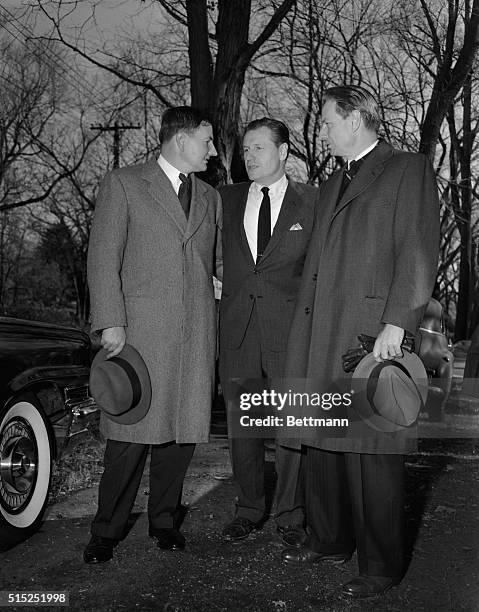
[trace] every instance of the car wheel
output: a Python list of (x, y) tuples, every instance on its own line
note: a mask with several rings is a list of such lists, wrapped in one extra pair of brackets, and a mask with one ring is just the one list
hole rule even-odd
[(34, 532), (40, 525), (48, 498), (51, 474), (52, 448), (46, 420), (36, 398), (30, 395), (16, 397), (16, 399), (0, 412), (0, 548), (6, 549), (23, 540)]

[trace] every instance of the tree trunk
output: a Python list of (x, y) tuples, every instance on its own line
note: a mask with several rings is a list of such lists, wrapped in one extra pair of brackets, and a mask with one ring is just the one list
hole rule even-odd
[[(473, 140), (472, 135), (471, 112), (471, 94), (472, 76), (470, 72), (464, 84), (463, 99), (462, 138), (462, 147), (457, 135), (454, 122), (454, 109), (450, 110), (448, 118), (451, 135), (451, 152), (450, 156), (451, 184), (451, 193), (453, 208), (460, 237), (460, 256), (458, 290), (458, 296), (454, 337), (456, 341), (468, 338), (474, 329), (471, 329), (475, 282), (476, 278), (471, 223), (472, 216), (471, 212), (472, 198), (471, 159)], [(457, 160), (461, 166), (459, 170)]]
[(247, 49), (251, 7), (251, 0), (220, 0), (216, 32), (218, 47), (214, 85), (216, 101), (215, 114), (215, 120), (217, 133), (218, 153), (223, 164), (227, 170), (228, 182), (238, 179), (238, 170), (244, 170), (238, 146), (239, 136), (240, 106), (246, 71), (250, 58), (246, 55), (240, 55)]
[[(466, 2), (464, 20), (465, 24), (463, 45), (453, 67), (453, 58), (455, 57), (454, 42), (457, 17), (455, 4), (452, 0), (448, 0), (449, 10), (449, 18), (446, 39), (446, 48), (442, 58), (437, 58), (439, 68), (436, 76), (430, 101), (421, 132), (421, 138), (419, 150), (429, 156), (433, 160), (440, 133), (441, 126), (448, 111), (464, 84), (466, 79), (472, 68), (475, 56), (479, 47), (479, 0), (473, 0), (472, 10), (470, 10), (470, 2)], [(433, 31), (432, 35), (437, 37), (437, 30)], [(427, 10), (423, 1), (423, 10)]]
[(206, 0), (188, 0), (186, 4), (189, 42), (188, 47), (191, 79), (190, 80), (191, 104), (205, 113), (210, 119), (214, 119), (215, 93), (213, 87), (213, 65), (208, 36), (208, 17)]

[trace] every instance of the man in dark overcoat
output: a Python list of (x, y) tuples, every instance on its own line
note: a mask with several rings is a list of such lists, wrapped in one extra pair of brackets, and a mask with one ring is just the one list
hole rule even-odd
[[(235, 405), (229, 382), (233, 379), (252, 379), (257, 381), (282, 375), (288, 334), (313, 223), (317, 189), (311, 186), (297, 183), (286, 176), (285, 167), (289, 151), (289, 130), (283, 122), (269, 118), (263, 118), (251, 122), (246, 128), (243, 140), (244, 161), (250, 181), (223, 187), (220, 191), (223, 202), (223, 239), (224, 273), (222, 297), (220, 307), (220, 377), (227, 402), (230, 407)], [(235, 430), (233, 412), (228, 410), (230, 453), (237, 490), (236, 518), (222, 531), (228, 541), (240, 541), (261, 525), (265, 517), (265, 462), (264, 435), (256, 432)], [(304, 516), (302, 495), (298, 480), (300, 459), (299, 451), (276, 445), (275, 465), (277, 474), (276, 497), (276, 524), (285, 544), (298, 545), (304, 538)], [(262, 230), (266, 213), (266, 228)]]
[[(399, 151), (378, 138), (379, 109), (372, 95), (362, 87), (345, 86), (328, 89), (323, 100), (321, 137), (327, 142), (331, 155), (346, 158), (345, 167), (332, 175), (320, 188), (321, 215), (314, 227), (296, 310), (289, 337), (286, 376), (313, 380), (317, 389), (324, 391), (344, 377), (341, 356), (357, 344), (358, 333), (376, 337), (373, 353), (377, 361), (400, 357), (404, 333), (414, 336), (433, 289), (436, 275), (439, 238), (439, 216), (437, 186), (430, 162), (424, 155)], [(380, 594), (400, 581), (405, 568), (403, 507), (404, 453), (411, 450), (411, 440), (371, 430), (369, 435), (329, 436), (322, 427), (307, 432), (302, 444), (306, 499), (306, 513), (309, 535), (303, 547), (283, 551), (283, 558), (287, 563), (345, 562), (357, 548), (360, 575), (343, 586), (344, 595), (357, 598)]]
[[(149, 516), (149, 531), (162, 549), (183, 549), (186, 541), (174, 522), (184, 477), (196, 443), (208, 442), (216, 353), (216, 318), (213, 275), (221, 260), (221, 202), (218, 192), (196, 177), (193, 172), (205, 170), (210, 156), (216, 155), (211, 124), (197, 111), (189, 106), (167, 109), (163, 116), (160, 132), (161, 152), (157, 160), (112, 171), (102, 181), (97, 199), (88, 252), (88, 280), (90, 289), (92, 330), (101, 334), (101, 343), (109, 359), (119, 354), (126, 342), (139, 352), (148, 369), (152, 388), (151, 405), (145, 417), (135, 424), (118, 423), (102, 414), (101, 428), (106, 440), (105, 467), (99, 488), (99, 507), (91, 527), (92, 538), (83, 556), (87, 563), (105, 562), (112, 557), (114, 545), (122, 538), (137, 491), (148, 451), (151, 445)], [(180, 203), (179, 194), (182, 183), (185, 187)]]

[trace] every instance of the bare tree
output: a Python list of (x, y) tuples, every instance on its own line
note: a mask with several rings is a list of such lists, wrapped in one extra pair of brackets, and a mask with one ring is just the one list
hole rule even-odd
[[(165, 106), (172, 106), (172, 99), (166, 82), (175, 79), (181, 83), (187, 75), (190, 86), (191, 103), (210, 115), (214, 124), (219, 154), (228, 172), (229, 179), (244, 172), (238, 156), (238, 128), (245, 75), (255, 55), (263, 48), (296, 0), (283, 0), (277, 3), (261, 2), (253, 8), (251, 0), (191, 0), (185, 1), (157, 0), (160, 7), (174, 24), (174, 28), (182, 30), (188, 33), (185, 49), (188, 53), (189, 65), (187, 74), (178, 69), (173, 68), (170, 55), (165, 58), (164, 53), (154, 71), (134, 54), (127, 52), (114, 54), (109, 52), (99, 56), (86, 49), (80, 40), (70, 40), (64, 32), (65, 2), (57, 0), (55, 13), (38, 0), (38, 7), (50, 20), (53, 28), (52, 37), (91, 62), (133, 85), (144, 89), (154, 95)], [(249, 23), (254, 15), (254, 29)], [(166, 45), (163, 31), (162, 45)]]

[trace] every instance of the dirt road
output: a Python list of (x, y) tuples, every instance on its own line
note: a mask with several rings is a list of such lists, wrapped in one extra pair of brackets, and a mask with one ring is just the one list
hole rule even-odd
[[(212, 444), (199, 447), (185, 484), (184, 495), (190, 509), (182, 529), (187, 539), (185, 552), (161, 552), (147, 535), (147, 522), (144, 510), (147, 498), (147, 479), (142, 483), (129, 535), (118, 547), (113, 561), (101, 566), (87, 566), (82, 561), (82, 550), (88, 538), (89, 521), (95, 509), (95, 489), (75, 494), (67, 501), (52, 507), (42, 530), (28, 541), (0, 555), (1, 589), (5, 591), (66, 591), (69, 595), (69, 609), (87, 611), (146, 610), (191, 612), (224, 611), (293, 612), (317, 610), (332, 612), (353, 611), (478, 612), (479, 606), (479, 447), (474, 440), (422, 444), (422, 453), (408, 458), (407, 516), (410, 541), (413, 545), (412, 558), (407, 575), (401, 584), (381, 598), (359, 603), (346, 602), (338, 596), (338, 586), (357, 573), (356, 558), (337, 569), (325, 566), (293, 567), (282, 564), (279, 558), (282, 547), (271, 520), (253, 537), (237, 545), (222, 543), (220, 535), (221, 527), (231, 518), (234, 490), (229, 475), (227, 441), (219, 435)], [(268, 466), (268, 482), (273, 486), (273, 455), (271, 451)], [(22, 610), (39, 608), (17, 607)]]

